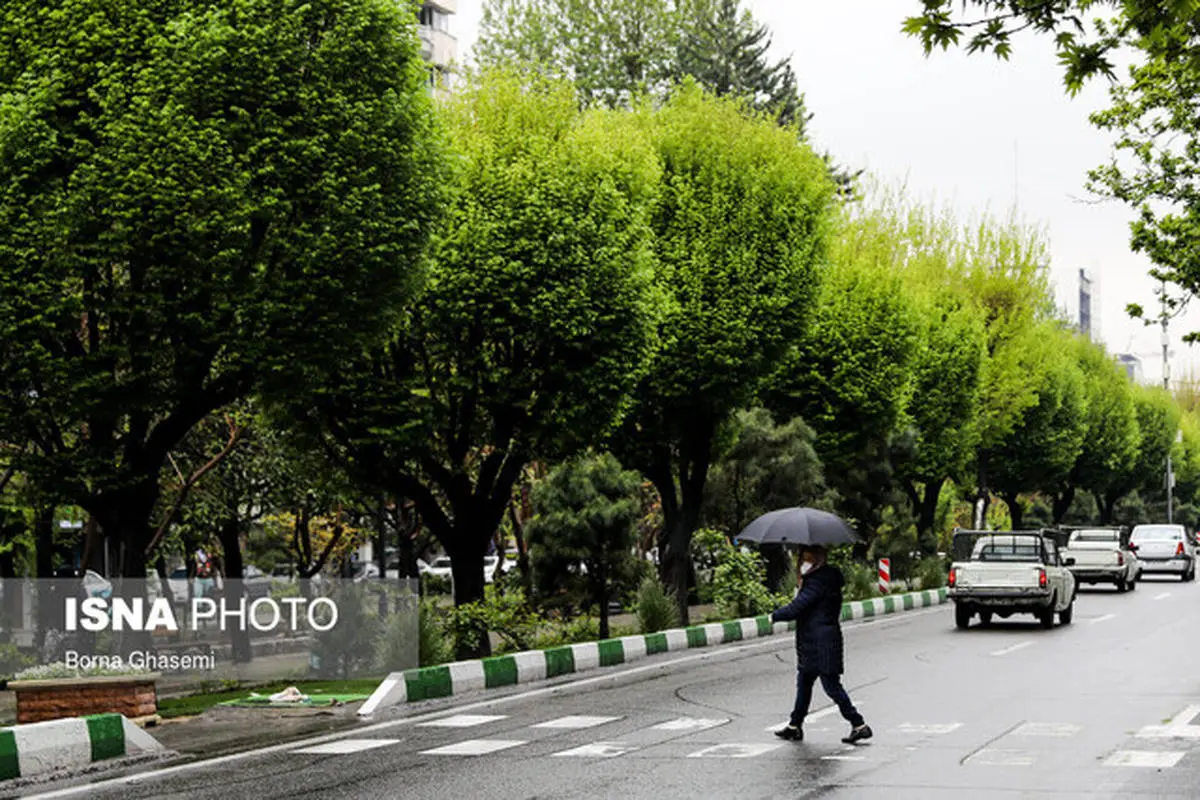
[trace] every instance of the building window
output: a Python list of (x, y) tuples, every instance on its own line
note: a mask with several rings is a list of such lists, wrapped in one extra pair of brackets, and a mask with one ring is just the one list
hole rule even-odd
[(429, 5), (423, 5), (419, 11), (419, 23), (423, 26), (442, 32), (449, 33), (449, 14), (446, 13)]

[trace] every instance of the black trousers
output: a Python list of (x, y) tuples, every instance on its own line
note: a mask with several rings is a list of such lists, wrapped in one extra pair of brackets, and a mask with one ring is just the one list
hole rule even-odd
[(797, 694), (790, 721), (791, 726), (801, 727), (810, 707), (814, 686), (819, 678), (825, 693), (838, 707), (843, 717), (854, 727), (863, 726), (864, 720), (853, 704), (848, 694), (842, 685), (840, 676), (835, 674), (823, 674), (797, 669)]

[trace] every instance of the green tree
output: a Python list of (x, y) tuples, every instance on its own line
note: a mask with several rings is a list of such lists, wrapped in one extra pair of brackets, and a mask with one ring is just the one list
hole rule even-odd
[(719, 528), (735, 536), (757, 517), (773, 509), (828, 503), (827, 491), (821, 462), (814, 448), (815, 434), (799, 417), (778, 425), (766, 408), (754, 408), (737, 412), (731, 421), (731, 442), (713, 465), (707, 488), (703, 515), (706, 524)]
[(832, 264), (825, 272), (818, 296), (810, 312), (813, 322), (783, 359), (769, 393), (769, 405), (784, 418), (802, 417), (817, 433), (815, 447), (824, 465), (827, 483), (838, 493), (841, 511), (859, 523), (868, 534), (877, 527), (883, 507), (890, 501), (893, 487), (890, 451), (894, 435), (900, 430), (912, 390), (912, 367), (918, 341), (919, 319), (898, 275), (876, 263), (870, 252), (850, 249), (842, 242), (831, 251)]
[(583, 564), (591, 601), (599, 608), (600, 639), (609, 639), (609, 601), (612, 597), (614, 584), (631, 576), (637, 563), (632, 553), (635, 526), (640, 514), (640, 476), (636, 472), (624, 470), (613, 454), (603, 453), (596, 456), (579, 456), (560, 465), (535, 487), (533, 494), (535, 514), (528, 527), (535, 580), (540, 587), (553, 586), (576, 565)]
[(77, 0), (48, 8), (36, 0), (15, 0), (0, 9), (0, 243), (0, 416), (32, 438), (21, 468), (45, 494), (85, 507), (123, 548), (122, 574), (143, 577), (162, 468), (170, 451), (206, 416), (266, 384), (290, 386), (302, 371), (316, 371), (375, 336), (411, 294), (430, 224), (438, 215), (439, 157), (416, 35), (408, 8), (375, 0), (260, 0), (140, 2), (129, 0)]
[[(1088, 491), (1100, 499), (1116, 487), (1120, 474), (1130, 471), (1130, 466), (1138, 461), (1141, 441), (1138, 417), (1131, 385), (1123, 372), (1101, 346), (1076, 336), (1074, 357), (1083, 371), (1086, 410), (1083, 445), (1075, 465), (1060, 491), (1056, 493), (1053, 505), (1054, 523), (1059, 523), (1070, 507), (1077, 489)], [(1101, 515), (1111, 520), (1112, 506), (1101, 503)], [(1058, 487), (1046, 486), (1041, 488), (1052, 491)]]
[(832, 185), (820, 157), (768, 118), (746, 116), (740, 103), (712, 97), (688, 84), (653, 115), (647, 115), (664, 169), (663, 190), (654, 214), (660, 285), (671, 301), (659, 329), (662, 343), (650, 372), (638, 387), (636, 410), (618, 441), (624, 462), (640, 469), (656, 486), (662, 502), (664, 525), (659, 544), (665, 583), (675, 591), (682, 621), (686, 622), (689, 538), (697, 527), (717, 433), (737, 409), (749, 406), (811, 316), (830, 218)]
[(668, 0), (487, 0), (483, 7), (477, 44), (473, 55), (482, 68), (535, 65), (553, 75), (573, 81), (584, 104), (626, 108), (639, 94), (662, 94), (668, 86), (673, 73), (673, 55), (679, 25), (676, 5)]
[(754, 108), (774, 116), (785, 126), (798, 126), (803, 136), (804, 126), (811, 117), (805, 109), (803, 96), (798, 90), (796, 77), (787, 58), (773, 62), (767, 57), (772, 41), (766, 26), (756, 21), (750, 11), (742, 7), (742, 0), (686, 0), (680, 4), (681, 16), (674, 68), (677, 80), (691, 77), (715, 95), (746, 98)]
[(631, 391), (646, 370), (653, 345), (660, 298), (654, 287), (654, 256), (649, 221), (661, 173), (651, 142), (632, 114), (598, 110), (581, 112), (570, 84), (497, 72), (457, 92), (447, 111), (457, 163), (452, 202), (431, 249), (429, 287), (388, 343), (359, 362), (348, 363), (312, 402), (328, 450), (362, 484), (414, 501), (422, 519), (452, 559), (457, 605), (483, 598), (483, 558), (510, 502), (514, 486), (528, 462), (563, 458), (605, 438), (629, 406)]
[(1026, 409), (1013, 429), (981, 453), (989, 468), (989, 486), (1006, 501), (1014, 529), (1019, 529), (1023, 524), (1020, 494), (1058, 486), (1067, 480), (1082, 451), (1085, 437), (1088, 433), (1086, 400), (1083, 375), (1066, 338), (1070, 334), (1054, 327), (1054, 323), (1044, 323), (1037, 328), (1041, 346), (1037, 371), (1033, 373), (1035, 404)]
[[(1128, 43), (1151, 55), (1178, 53), (1192, 32), (1197, 9), (1195, 0), (1045, 0), (1037, 3), (1024, 0), (970, 0), (960, 3), (949, 0), (921, 0), (922, 13), (904, 20), (904, 31), (920, 39), (928, 55), (936, 46), (945, 49), (963, 44), (964, 34), (970, 34), (965, 46), (968, 52), (990, 52), (1006, 60), (1012, 53), (1012, 36), (1028, 29), (1054, 37), (1059, 59), (1064, 68), (1064, 82), (1070, 91), (1076, 92), (1090, 76), (1114, 74), (1113, 52)], [(1105, 10), (1116, 15), (1101, 24), (1093, 24)]]
[[(1168, 393), (1161, 389), (1144, 387), (1130, 387), (1138, 436), (1138, 448), (1132, 457), (1114, 464), (1111, 478), (1101, 492), (1095, 492), (1102, 519), (1112, 520), (1118, 503), (1125, 497), (1135, 492), (1156, 496), (1164, 494), (1166, 475), (1166, 457), (1171, 452), (1186, 491), (1195, 479), (1195, 451), (1187, 440), (1176, 445), (1175, 438), (1181, 427), (1181, 417), (1178, 407)], [(1189, 499), (1192, 495), (1185, 491), (1180, 494), (1182, 499)]]

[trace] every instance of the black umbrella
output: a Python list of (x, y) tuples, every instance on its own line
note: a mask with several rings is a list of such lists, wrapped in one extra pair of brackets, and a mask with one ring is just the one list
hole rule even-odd
[(842, 519), (831, 513), (811, 508), (798, 507), (772, 511), (759, 517), (751, 523), (737, 536), (737, 540), (746, 542), (790, 544), (799, 546), (814, 545), (830, 546), (855, 543), (861, 540), (857, 533)]

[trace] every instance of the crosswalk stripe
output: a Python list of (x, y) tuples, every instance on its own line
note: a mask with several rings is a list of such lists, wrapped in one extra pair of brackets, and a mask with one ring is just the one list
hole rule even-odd
[(506, 719), (506, 715), (483, 715), (461, 714), (445, 718), (417, 724), (417, 727), (444, 727), (453, 728), (472, 727)]
[(517, 740), (477, 739), (460, 742), (429, 750), (421, 751), (422, 755), (452, 755), (473, 756), (484, 755), (523, 745), (528, 741)]
[(619, 742), (597, 742), (552, 754), (556, 757), (617, 757), (638, 750), (637, 746)]
[(1114, 753), (1104, 762), (1106, 766), (1115, 767), (1134, 767), (1164, 769), (1176, 766), (1187, 753), (1174, 751), (1119, 751)]
[(702, 758), (709, 757), (732, 758), (748, 758), (755, 757), (780, 748), (782, 744), (750, 743), (727, 743), (708, 747), (698, 751), (688, 754), (686, 758)]
[(545, 729), (580, 729), (593, 727), (615, 721), (620, 720), (622, 717), (612, 716), (568, 716), (533, 725), (530, 727)]
[(341, 739), (309, 747), (290, 751), (296, 754), (319, 755), (341, 755), (350, 754), (398, 743), (401, 739)]
[(650, 730), (667, 731), (702, 730), (722, 725), (729, 722), (729, 718), (719, 718), (709, 719), (682, 717), (652, 726)]

